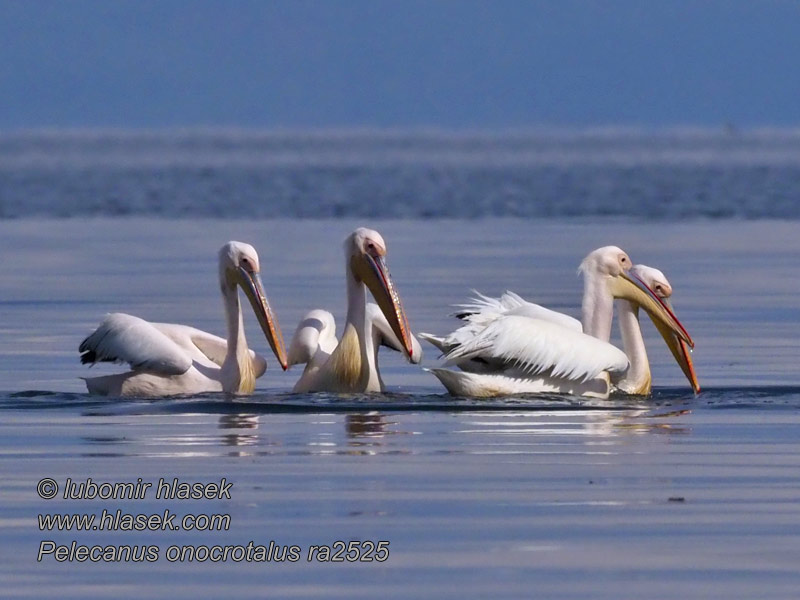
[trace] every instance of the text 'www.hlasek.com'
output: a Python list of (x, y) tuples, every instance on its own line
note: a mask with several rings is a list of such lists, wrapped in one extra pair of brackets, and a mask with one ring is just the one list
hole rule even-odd
[[(265, 562), (381, 563), (389, 559), (389, 541), (337, 540), (327, 544), (314, 544), (305, 546), (281, 544), (274, 541), (260, 542), (252, 540), (239, 544), (101, 544), (41, 539), (36, 560), (63, 562), (153, 562), (162, 559), (172, 562)], [(98, 512), (38, 513), (39, 530), (43, 532), (68, 532), (84, 535), (88, 532), (210, 532), (229, 531), (232, 515), (220, 513), (177, 513), (168, 508), (149, 514), (137, 514), (114, 508), (105, 508)], [(192, 500), (221, 501), (230, 500), (234, 484), (224, 479), (212, 482), (184, 482), (176, 478), (162, 478), (155, 482), (145, 482), (140, 478), (133, 482), (95, 482), (91, 478), (81, 481), (65, 480), (62, 487), (53, 478), (42, 478), (37, 485), (37, 494), (42, 499), (72, 501), (80, 500), (133, 501), (149, 500), (174, 501)]]

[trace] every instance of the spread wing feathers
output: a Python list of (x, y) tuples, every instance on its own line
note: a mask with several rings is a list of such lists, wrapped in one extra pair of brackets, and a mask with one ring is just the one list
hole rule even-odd
[(628, 367), (628, 359), (622, 351), (608, 343), (549, 321), (518, 316), (508, 316), (494, 321), (470, 339), (449, 351), (445, 356), (448, 364), (458, 364), (462, 361), (473, 359), (482, 359), (488, 362), (502, 361), (506, 368), (514, 367), (532, 375), (548, 372), (552, 376), (578, 381), (585, 381), (598, 376), (606, 370), (613, 373), (624, 372)]
[(388, 321), (378, 305), (370, 302), (366, 304), (366, 318), (372, 325), (374, 338), (377, 345), (384, 346), (401, 353), (413, 364), (419, 364), (422, 359), (423, 353), (421, 345), (415, 336), (411, 334), (412, 349), (413, 353), (412, 357), (408, 357), (403, 346), (392, 329)]
[(80, 344), (81, 362), (85, 364), (103, 361), (129, 364), (136, 369), (142, 369), (166, 375), (178, 375), (187, 372), (193, 361), (186, 351), (151, 323), (137, 317), (120, 313), (114, 313), (106, 316), (100, 326)]
[(487, 326), (498, 318), (505, 316), (522, 316), (551, 322), (576, 331), (582, 331), (582, 325), (578, 320), (565, 314), (548, 309), (540, 305), (526, 301), (514, 292), (507, 291), (499, 298), (492, 298), (475, 291), (476, 296), (470, 302), (459, 305), (460, 310), (455, 315), (481, 328)]
[(521, 306), (525, 301), (519, 296), (513, 292), (507, 291), (499, 298), (493, 298), (485, 295), (473, 289), (474, 297), (467, 302), (462, 304), (455, 305), (459, 310), (453, 315), (460, 318), (464, 318), (471, 315), (484, 312), (502, 313), (508, 310)]
[(320, 348), (331, 354), (338, 344), (334, 317), (329, 311), (317, 309), (308, 312), (299, 323), (290, 344), (288, 354), (288, 365), (309, 363)]

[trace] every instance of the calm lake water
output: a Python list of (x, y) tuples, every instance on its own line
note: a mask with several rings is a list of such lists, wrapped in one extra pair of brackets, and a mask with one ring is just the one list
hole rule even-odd
[[(566, 598), (794, 598), (800, 586), (800, 376), (800, 310), (797, 299), (800, 247), (797, 222), (669, 222), (484, 219), (480, 220), (163, 220), (148, 218), (0, 220), (0, 282), (0, 455), (3, 467), (0, 507), (0, 583), (7, 598), (275, 597), (388, 598), (541, 597)], [(508, 288), (556, 309), (578, 315), (581, 285), (575, 271), (582, 256), (597, 246), (614, 243), (626, 248), (633, 260), (661, 268), (673, 284), (675, 309), (696, 341), (695, 362), (704, 391), (695, 398), (652, 327), (645, 326), (656, 388), (652, 398), (585, 402), (561, 397), (474, 401), (450, 399), (431, 376), (389, 352), (380, 354), (389, 396), (290, 395), (299, 370), (282, 373), (272, 360), (253, 397), (232, 400), (219, 396), (145, 401), (90, 398), (78, 377), (119, 369), (111, 364), (88, 369), (78, 363), (77, 345), (108, 311), (126, 311), (149, 319), (182, 322), (223, 334), (222, 311), (216, 280), (216, 249), (229, 238), (252, 242), (260, 252), (265, 287), (288, 339), (304, 310), (325, 306), (344, 319), (342, 238), (362, 223), (380, 229), (389, 245), (388, 261), (414, 330), (444, 332), (453, 326), (449, 306), (465, 299), (472, 288), (494, 295)], [(200, 500), (128, 499), (46, 501), (37, 496), (37, 481), (51, 476), (63, 490), (66, 481), (125, 482), (145, 481), (234, 482), (230, 499)], [(46, 513), (100, 514), (103, 509), (131, 513), (230, 514), (228, 531), (40, 531), (36, 515)], [(169, 545), (245, 545), (299, 545), (299, 562), (168, 562)], [(42, 539), (62, 545), (158, 545), (160, 554), (155, 563), (36, 562)], [(307, 563), (308, 548), (352, 540), (389, 541), (389, 558), (383, 562)], [(251, 315), (246, 314), (249, 344), (263, 354), (269, 350)], [(437, 365), (436, 353), (425, 348), (424, 366)]]

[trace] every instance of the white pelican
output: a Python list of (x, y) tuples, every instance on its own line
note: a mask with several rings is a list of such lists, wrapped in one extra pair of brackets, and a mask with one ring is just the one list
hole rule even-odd
[(663, 325), (662, 335), (673, 332), (692, 346), (693, 342), (672, 312), (635, 273), (630, 274), (631, 260), (620, 248), (609, 246), (594, 251), (585, 258), (580, 267), (584, 277), (584, 292), (582, 304), (582, 324), (568, 316), (525, 301), (514, 294), (507, 293), (499, 300), (483, 298), (466, 308), (478, 308), (478, 313), (466, 316), (468, 323), (445, 338), (419, 334), (443, 351), (448, 364), (458, 365), (463, 372), (441, 369), (432, 370), (451, 394), (482, 397), (526, 393), (559, 393), (606, 398), (611, 391), (610, 377), (624, 374), (629, 365), (628, 357), (609, 343), (615, 297), (625, 299), (645, 309), (654, 321)]
[[(630, 361), (630, 366), (621, 378), (614, 379), (613, 384), (617, 390), (633, 395), (648, 395), (651, 390), (651, 374), (645, 346), (639, 322), (639, 307), (627, 300), (617, 300), (617, 313), (624, 351)], [(664, 329), (660, 321), (654, 320), (668, 347), (690, 383), (694, 392), (698, 393), (700, 389), (689, 352), (684, 341), (668, 330)], [(672, 288), (667, 279), (660, 270), (640, 264), (631, 267), (631, 272), (647, 285), (671, 309), (669, 298), (672, 294)]]
[(104, 361), (130, 364), (132, 370), (126, 373), (85, 379), (89, 393), (119, 396), (161, 396), (221, 391), (239, 394), (252, 393), (256, 380), (266, 369), (266, 360), (247, 348), (238, 291), (239, 285), (248, 298), (271, 347), (283, 369), (288, 367), (282, 334), (266, 298), (260, 276), (259, 257), (250, 244), (232, 241), (224, 245), (219, 252), (219, 281), (224, 304), (228, 336), (227, 340), (188, 326), (173, 324), (151, 323), (137, 317), (121, 313), (109, 314), (95, 331), (82, 342), (79, 349), (82, 364)]
[[(344, 245), (346, 263), (347, 315), (341, 342), (337, 340), (333, 315), (325, 310), (313, 310), (306, 314), (298, 326), (289, 348), (288, 365), (306, 363), (303, 374), (294, 387), (293, 392), (322, 391), (352, 393), (385, 391), (378, 369), (377, 354), (380, 345), (386, 345), (405, 354), (411, 362), (420, 362), (421, 348), (412, 335), (402, 306), (385, 261), (386, 245), (379, 232), (359, 227), (346, 239)], [(366, 304), (366, 287), (370, 290), (378, 305)]]
[[(469, 317), (469, 324), (457, 330), (458, 338), (465, 341), (498, 317), (511, 314), (522, 315), (534, 318), (549, 317), (560, 322), (566, 327), (581, 331), (580, 321), (526, 301), (512, 292), (507, 292), (497, 299), (480, 295), (470, 303), (461, 305), (463, 310), (456, 313), (459, 318)], [(617, 376), (613, 382), (613, 389), (633, 395), (648, 395), (651, 390), (651, 375), (645, 346), (639, 322), (639, 309), (636, 304), (621, 299), (616, 301), (620, 331), (622, 335), (623, 349), (631, 365), (625, 373)], [(672, 288), (666, 277), (660, 270), (640, 264), (632, 266), (630, 271), (649, 287), (671, 309), (668, 298), (672, 295)], [(668, 330), (662, 333), (668, 346), (696, 393), (700, 390), (689, 352), (684, 341)], [(491, 372), (487, 365), (476, 360), (472, 360), (458, 365), (470, 372)], [(445, 346), (442, 339), (422, 334), (446, 354), (453, 346)], [(661, 327), (660, 321), (655, 320), (656, 327)]]

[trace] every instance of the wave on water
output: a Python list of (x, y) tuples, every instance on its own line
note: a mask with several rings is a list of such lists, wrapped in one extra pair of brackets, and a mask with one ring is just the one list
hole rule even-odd
[(770, 129), (746, 131), (679, 128), (653, 131), (621, 128), (574, 130), (546, 130), (492, 133), (424, 131), (253, 132), (229, 130), (197, 130), (154, 132), (98, 131), (41, 131), (0, 134), (0, 218), (148, 215), (170, 217), (326, 218), (349, 217), (382, 218), (578, 217), (717, 218), (800, 218), (800, 129)]
[(714, 409), (800, 410), (800, 386), (767, 386), (767, 387), (709, 388), (696, 397), (684, 388), (656, 388), (649, 398), (621, 396), (600, 400), (558, 395), (544, 395), (494, 398), (490, 399), (456, 398), (444, 394), (416, 393), (364, 394), (345, 395), (325, 393), (301, 394), (258, 392), (251, 396), (230, 398), (222, 394), (206, 394), (194, 396), (165, 398), (108, 398), (75, 393), (65, 393), (33, 390), (13, 393), (0, 393), (0, 410), (75, 410), (88, 414), (231, 414), (322, 413), (383, 412), (457, 412), (630, 411), (651, 410), (668, 411)]

